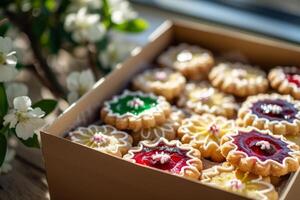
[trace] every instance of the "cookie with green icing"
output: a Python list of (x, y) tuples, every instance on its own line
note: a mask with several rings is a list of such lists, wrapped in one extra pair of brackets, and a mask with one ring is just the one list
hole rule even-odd
[(138, 130), (144, 128), (149, 128), (154, 127), (161, 124), (165, 122), (171, 112), (171, 108), (170, 104), (166, 101), (164, 97), (156, 96), (151, 93), (143, 93), (139, 91), (135, 92), (125, 90), (124, 93), (118, 96), (114, 96), (112, 100), (106, 101), (101, 111), (101, 117), (102, 121), (106, 123), (116, 127), (118, 129), (123, 130), (127, 129), (134, 130)]

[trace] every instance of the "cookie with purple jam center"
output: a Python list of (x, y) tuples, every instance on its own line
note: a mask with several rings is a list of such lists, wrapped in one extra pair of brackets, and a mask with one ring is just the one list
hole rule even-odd
[(234, 141), (232, 142), (237, 146), (237, 150), (241, 151), (245, 153), (250, 157), (252, 157), (250, 156), (256, 157), (262, 161), (271, 160), (273, 160), (277, 162), (282, 163), (285, 158), (291, 155), (288, 154), (292, 151), (288, 148), (288, 144), (279, 138), (274, 138), (273, 136), (266, 134), (262, 134), (256, 130), (251, 130), (250, 132), (246, 132), (240, 131), (237, 135), (233, 136)]
[(295, 100), (291, 96), (285, 95), (280, 95), (275, 93), (273, 94), (262, 94), (255, 96), (248, 97), (246, 101), (242, 105), (238, 112), (238, 125), (244, 127), (253, 126), (261, 130), (270, 130), (273, 134), (288, 135), (300, 135), (300, 102)]
[(280, 99), (267, 99), (265, 100), (258, 101), (254, 103), (251, 109), (252, 109), (253, 113), (262, 118), (265, 118), (272, 121), (273, 120), (281, 121), (284, 120), (291, 122), (298, 117), (296, 117), (298, 111), (294, 106), (293, 104), (284, 100)]
[(246, 129), (238, 129), (233, 133), (223, 136), (221, 142), (221, 151), (227, 161), (240, 170), (244, 172), (250, 172), (257, 175), (266, 176), (282, 176), (295, 171), (299, 168), (300, 155), (299, 146), (294, 143), (287, 140), (283, 136), (273, 135), (270, 131), (266, 131), (259, 130), (253, 127), (249, 127)]

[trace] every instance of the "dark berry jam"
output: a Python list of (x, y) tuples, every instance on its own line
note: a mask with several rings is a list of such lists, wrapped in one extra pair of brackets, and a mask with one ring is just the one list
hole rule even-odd
[(300, 87), (300, 73), (286, 73), (286, 79), (287, 79), (289, 83), (293, 83), (294, 84), (298, 87)]
[(252, 112), (261, 118), (265, 118), (271, 121), (275, 120), (280, 121), (286, 121), (293, 122), (293, 120), (297, 118), (296, 114), (297, 116), (298, 111), (293, 104), (287, 101), (280, 99), (273, 100), (271, 99), (265, 99), (267, 100), (262, 100), (255, 102), (251, 108)]
[(155, 147), (144, 147), (141, 152), (135, 153), (134, 158), (133, 158), (136, 162), (137, 163), (148, 166), (178, 174), (179, 174), (181, 170), (183, 167), (188, 165), (187, 162), (191, 158), (187, 156), (187, 151), (185, 150), (179, 149), (178, 147), (174, 146), (169, 146), (161, 142)]
[(253, 130), (249, 132), (245, 132), (239, 131), (238, 135), (237, 135), (233, 137), (234, 141), (235, 142), (233, 143), (237, 145), (237, 150), (244, 152), (250, 157), (251, 156), (257, 157), (259, 160), (264, 161), (269, 159), (282, 163), (284, 159), (285, 158), (290, 156), (288, 153), (292, 151), (288, 148), (288, 144), (280, 139), (272, 136), (271, 135), (263, 134), (255, 130)]

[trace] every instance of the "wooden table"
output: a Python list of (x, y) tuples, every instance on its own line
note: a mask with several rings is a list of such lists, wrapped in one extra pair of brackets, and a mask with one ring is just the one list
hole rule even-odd
[(13, 170), (8, 173), (8, 174), (0, 176), (0, 200), (16, 200), (20, 199), (25, 200), (49, 200), (49, 196), (44, 166), (43, 165), (42, 155), (40, 149), (32, 149), (26, 148), (20, 144), (17, 148), (17, 153), (15, 158), (13, 162)]

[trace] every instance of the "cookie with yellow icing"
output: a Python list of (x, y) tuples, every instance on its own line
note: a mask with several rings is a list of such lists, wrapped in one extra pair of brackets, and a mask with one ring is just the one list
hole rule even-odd
[(159, 125), (163, 124), (168, 118), (171, 111), (171, 107), (169, 103), (161, 96), (157, 96), (151, 93), (145, 93), (138, 91), (134, 92), (126, 90), (120, 95), (115, 96), (110, 100), (106, 101), (101, 111), (101, 117), (102, 121), (115, 127), (120, 130), (130, 129), (131, 130), (139, 130), (143, 128), (150, 128)]
[(188, 109), (198, 114), (208, 113), (216, 115), (220, 115), (229, 118), (233, 118), (236, 114), (238, 106), (233, 96), (224, 93), (214, 88), (206, 83), (204, 82), (199, 84), (193, 83), (187, 84), (184, 92), (178, 102), (178, 106), (184, 106)]
[(236, 170), (233, 166), (228, 163), (224, 163), (223, 165), (219, 166), (215, 166), (209, 169), (203, 170), (202, 178), (201, 182), (212, 186), (232, 192), (237, 193), (246, 197), (259, 200), (278, 200), (278, 194), (273, 186), (270, 182), (270, 178), (252, 174), (248, 172), (241, 172), (240, 170)]
[(220, 145), (221, 138), (228, 133), (232, 132), (235, 126), (234, 121), (232, 120), (228, 120), (221, 116), (216, 116), (208, 114), (206, 114), (199, 116), (195, 115), (190, 118), (185, 119), (181, 125), (178, 130), (178, 135), (183, 143), (187, 143), (196, 148), (200, 150), (201, 154), (204, 158), (209, 158), (216, 162), (221, 162), (225, 160), (224, 156), (221, 154)]
[(210, 51), (200, 48), (201, 47), (185, 44), (179, 44), (181, 45), (171, 47), (158, 58), (158, 63), (162, 66), (169, 67), (178, 71), (188, 78), (193, 79), (197, 79), (205, 77), (214, 64), (214, 59)]
[(237, 129), (233, 132), (223, 136), (221, 142), (221, 152), (228, 162), (235, 166), (240, 170), (244, 172), (250, 172), (257, 175), (268, 176), (282, 176), (287, 174), (291, 172), (295, 172), (299, 167), (300, 159), (300, 155), (299, 146), (294, 143), (287, 140), (281, 135), (273, 135), (270, 131), (266, 130), (260, 130), (253, 127), (243, 128)]
[(124, 157), (124, 159), (134, 163), (162, 170), (180, 176), (196, 180), (198, 180), (201, 175), (202, 166), (201, 155), (199, 151), (188, 145), (181, 144), (181, 142), (177, 140), (168, 141), (164, 138), (161, 138), (155, 141), (151, 141), (147, 140), (141, 141), (137, 147), (132, 147)]
[(131, 148), (132, 142), (132, 137), (128, 134), (126, 132), (120, 131), (113, 127), (114, 126), (106, 125), (99, 126), (93, 125), (88, 126), (90, 127), (80, 127), (76, 130), (69, 133), (69, 137), (71, 141), (84, 145), (97, 150), (103, 152), (114, 155), (120, 157), (126, 153)]
[(268, 88), (268, 81), (264, 72), (257, 68), (252, 66), (239, 63), (221, 63), (214, 67), (211, 71), (209, 75), (209, 79), (211, 83), (214, 87), (219, 88), (221, 91), (235, 95), (235, 96), (244, 97), (261, 93), (266, 92)]
[(179, 73), (173, 71), (169, 69), (151, 69), (153, 70), (148, 70), (141, 74), (136, 77), (133, 81), (133, 83), (134, 87), (145, 92), (151, 92), (157, 95), (159, 95), (164, 96), (167, 100), (171, 100), (175, 98), (176, 97), (178, 97), (184, 88), (186, 81), (185, 77)]

